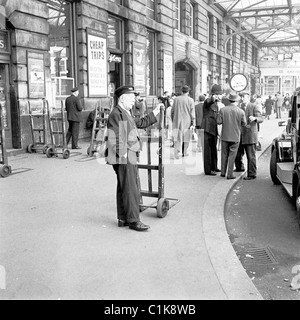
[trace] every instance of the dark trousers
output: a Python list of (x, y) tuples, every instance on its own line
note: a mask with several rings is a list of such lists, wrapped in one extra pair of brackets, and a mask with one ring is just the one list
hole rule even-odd
[(137, 165), (132, 164), (129, 162), (126, 164), (117, 164), (112, 166), (117, 176), (117, 215), (119, 220), (126, 220), (129, 222), (136, 222), (140, 221), (139, 216), (140, 190), (138, 180), (138, 172)]
[(243, 159), (242, 159), (244, 154), (246, 153), (248, 165), (247, 166), (247, 176), (250, 177), (255, 177), (257, 173), (256, 158), (256, 144), (240, 144), (237, 155), (235, 160), (235, 164), (236, 170), (240, 171), (240, 170), (244, 169)]
[(68, 145), (72, 137), (72, 148), (74, 148), (78, 147), (78, 140), (80, 128), (80, 122), (68, 121), (69, 125), (68, 131), (66, 135), (66, 141), (67, 145)]
[(216, 171), (217, 169), (218, 154), (217, 153), (217, 136), (212, 135), (206, 132), (204, 132), (204, 170), (205, 174), (209, 174), (212, 171)]
[(236, 157), (239, 145), (239, 142), (234, 142), (222, 141), (221, 154), (221, 175), (225, 176), (227, 170), (227, 177), (232, 177), (233, 175), (233, 170)]

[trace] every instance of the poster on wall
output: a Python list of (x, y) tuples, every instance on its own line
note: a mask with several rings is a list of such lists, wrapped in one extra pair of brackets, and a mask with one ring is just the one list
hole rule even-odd
[(44, 62), (44, 55), (41, 53), (32, 52), (28, 51), (27, 54), (28, 77), (28, 94), (29, 98), (45, 98), (45, 85)]
[(88, 80), (89, 96), (91, 97), (108, 96), (108, 70), (107, 43), (107, 39), (100, 33), (91, 29), (87, 29), (87, 40), (88, 62)]
[(144, 44), (136, 43), (138, 42), (133, 42), (133, 86), (134, 84), (135, 91), (139, 92), (141, 96), (146, 96), (146, 47)]
[(173, 91), (173, 59), (172, 55), (171, 55), (164, 53), (164, 92), (168, 90), (171, 94)]

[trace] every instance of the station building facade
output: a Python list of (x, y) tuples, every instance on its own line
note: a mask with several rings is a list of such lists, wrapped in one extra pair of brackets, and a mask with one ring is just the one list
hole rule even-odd
[[(211, 0), (76, 0), (72, 1), (56, 0), (0, 0), (0, 97), (5, 115), (5, 123), (6, 143), (8, 148), (23, 149), (31, 142), (31, 133), (28, 112), (28, 101), (33, 111), (42, 107), (42, 99), (47, 99), (51, 110), (59, 109), (73, 86), (78, 86), (84, 109), (83, 122), (95, 105), (111, 106), (114, 89), (120, 85), (133, 84), (145, 99), (150, 108), (157, 102), (156, 98), (165, 91), (180, 92), (181, 87), (186, 84), (191, 87), (191, 95), (196, 101), (200, 94), (209, 92), (213, 84), (221, 84), (225, 89), (229, 87), (228, 80), (234, 73), (244, 73), (248, 79), (248, 91), (256, 92), (257, 78), (251, 76), (258, 73), (258, 45), (254, 39), (241, 29), (238, 23), (227, 17), (220, 6), (211, 4)], [(82, 123), (80, 137), (85, 138), (90, 134)]]

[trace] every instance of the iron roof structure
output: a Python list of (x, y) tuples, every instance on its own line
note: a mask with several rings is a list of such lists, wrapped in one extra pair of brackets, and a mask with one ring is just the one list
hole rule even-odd
[(209, 5), (216, 5), (222, 8), (225, 13), (225, 18), (236, 20), (239, 30), (235, 33), (252, 35), (257, 41), (261, 50), (267, 55), (289, 54), (296, 52), (300, 52), (300, 0), (209, 0)]

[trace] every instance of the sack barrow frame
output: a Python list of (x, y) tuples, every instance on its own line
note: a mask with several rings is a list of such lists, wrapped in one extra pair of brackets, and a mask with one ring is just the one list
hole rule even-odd
[(8, 165), (8, 160), (6, 148), (5, 143), (5, 131), (3, 117), (2, 106), (0, 102), (0, 141), (1, 149), (0, 168), (0, 176), (4, 178), (8, 177), (11, 173), (12, 171), (11, 166)]
[[(140, 213), (148, 208), (152, 208), (156, 209), (158, 218), (165, 218), (170, 208), (170, 200), (176, 201), (175, 205), (180, 201), (177, 199), (165, 198), (164, 189), (164, 181), (165, 183), (164, 174), (164, 166), (163, 162), (164, 146), (164, 109), (163, 105), (160, 109), (159, 134), (158, 141), (159, 145), (158, 154), (158, 165), (151, 165), (151, 140), (154, 140), (151, 136), (148, 131), (147, 144), (147, 154), (148, 164), (138, 164), (138, 170), (142, 169), (148, 171), (148, 190), (141, 190), (141, 187), (139, 175), (138, 176), (138, 183), (140, 191)], [(158, 171), (158, 191), (153, 191), (152, 182), (152, 171)], [(143, 197), (158, 198), (157, 203), (150, 205), (143, 205)]]

